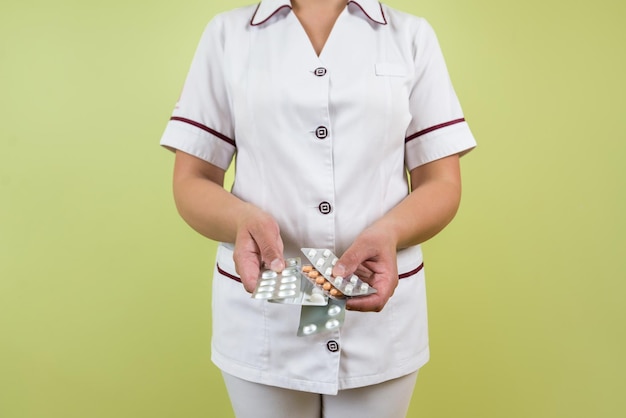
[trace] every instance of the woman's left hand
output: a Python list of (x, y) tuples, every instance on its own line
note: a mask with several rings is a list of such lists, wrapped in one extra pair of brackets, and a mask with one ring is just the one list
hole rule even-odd
[(381, 311), (389, 299), (393, 294), (398, 283), (398, 278), (396, 254), (396, 243), (389, 231), (375, 224), (363, 231), (339, 259), (333, 270), (333, 275), (345, 277), (355, 274), (364, 281), (377, 290), (377, 293), (367, 296), (350, 298), (346, 306), (348, 310), (363, 311), (371, 311), (376, 312)]

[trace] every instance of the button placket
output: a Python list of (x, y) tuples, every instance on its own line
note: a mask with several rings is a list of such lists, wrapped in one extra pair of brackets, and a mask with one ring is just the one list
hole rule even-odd
[[(319, 227), (328, 231), (327, 236), (332, 237), (334, 229), (333, 204), (334, 200), (334, 177), (332, 161), (332, 139), (329, 96), (330, 80), (330, 71), (320, 60), (317, 64), (310, 67), (311, 81), (315, 87), (315, 101), (319, 107), (311, 121), (314, 124), (309, 134), (316, 143), (315, 148), (315, 154), (319, 158), (317, 175), (320, 187), (316, 190), (317, 200), (316, 205), (321, 218)], [(339, 345), (335, 342), (331, 346)]]

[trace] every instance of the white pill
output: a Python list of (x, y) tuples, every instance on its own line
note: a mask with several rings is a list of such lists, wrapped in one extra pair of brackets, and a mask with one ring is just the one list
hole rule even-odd
[(327, 276), (331, 276), (332, 274), (332, 267), (328, 267), (325, 271), (325, 275)]
[(340, 287), (343, 282), (343, 277), (341, 276), (337, 276), (334, 281), (335, 288), (336, 287)]
[(257, 292), (273, 292), (274, 290), (274, 286), (260, 286), (257, 290)]
[(267, 270), (262, 273), (262, 278), (273, 278), (277, 277), (277, 273), (275, 271), (269, 270)]
[(370, 286), (366, 283), (362, 283), (360, 287), (360, 291), (364, 293), (368, 291), (369, 287)]
[(311, 294), (310, 299), (309, 299), (311, 303), (319, 304), (324, 303), (325, 300), (323, 295), (318, 293), (313, 293), (315, 294)]
[(327, 321), (325, 325), (326, 329), (332, 329), (337, 328), (340, 324), (340, 322), (336, 319), (331, 319)]
[(355, 275), (353, 275), (350, 280), (350, 283), (354, 285), (357, 283), (358, 279), (359, 278)]
[(313, 257), (316, 255), (317, 251), (314, 249), (310, 249), (308, 253), (308, 257), (312, 258)]
[(317, 268), (318, 267), (322, 267), (324, 264), (325, 260), (323, 258), (319, 258), (316, 263)]
[(254, 298), (259, 299), (267, 299), (271, 297), (272, 295), (272, 293), (270, 292), (263, 292), (259, 293), (256, 293), (254, 296)]
[(331, 316), (335, 316), (341, 313), (341, 307), (336, 305), (332, 305), (334, 306), (329, 307), (328, 311), (328, 315)]
[(291, 290), (296, 288), (296, 284), (294, 283), (285, 283), (287, 284), (282, 284), (279, 288), (279, 290)]
[(347, 295), (351, 295), (353, 290), (353, 285), (351, 284), (347, 284), (344, 289), (343, 293), (345, 293)]
[(295, 296), (296, 292), (295, 290), (284, 290), (278, 292), (278, 297), (282, 298)]
[(312, 334), (313, 333), (317, 330), (317, 326), (315, 324), (312, 324), (304, 326), (302, 330), (303, 334), (308, 335)]
[(327, 258), (332, 254), (330, 250), (326, 249), (327, 250), (324, 250), (323, 255), (326, 259)]
[(335, 266), (338, 260), (339, 259), (335, 257), (332, 261), (331, 263), (334, 267)]
[(286, 263), (288, 267), (289, 266), (296, 266), (297, 264), (297, 259), (288, 259)]
[(297, 269), (295, 268), (288, 268), (284, 270), (283, 269), (282, 275), (285, 276), (295, 275), (297, 271)]

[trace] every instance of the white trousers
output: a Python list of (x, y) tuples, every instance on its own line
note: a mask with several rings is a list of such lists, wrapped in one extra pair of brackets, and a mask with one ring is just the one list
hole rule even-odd
[(418, 371), (408, 375), (374, 385), (339, 391), (338, 395), (323, 395), (280, 388), (247, 381), (222, 372), (234, 411), (237, 418), (346, 418), (354, 417), (365, 418), (405, 418), (415, 385)]

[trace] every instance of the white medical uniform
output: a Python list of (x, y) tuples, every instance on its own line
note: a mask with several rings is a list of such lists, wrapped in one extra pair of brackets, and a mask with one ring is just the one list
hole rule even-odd
[[(237, 9), (213, 17), (202, 36), (180, 98), (160, 144), (188, 153), (226, 170), (235, 158), (236, 175), (232, 193), (272, 214), (280, 226), (286, 257), (301, 256), (300, 247), (328, 248), (341, 255), (358, 234), (408, 195), (407, 170), (446, 156), (469, 151), (476, 145), (452, 86), (434, 31), (424, 19), (394, 10), (374, 0), (350, 1), (338, 18), (321, 54), (317, 55), (287, 0), (263, 0), (260, 4)], [(342, 329), (305, 337), (296, 337), (301, 308), (252, 299), (237, 280), (230, 244), (219, 244), (213, 282), (213, 320), (212, 361), (226, 373), (252, 382), (324, 394), (335, 394), (338, 390), (375, 384), (416, 371), (429, 357), (425, 284), (420, 246), (398, 252), (399, 285), (381, 313), (348, 312)]]

